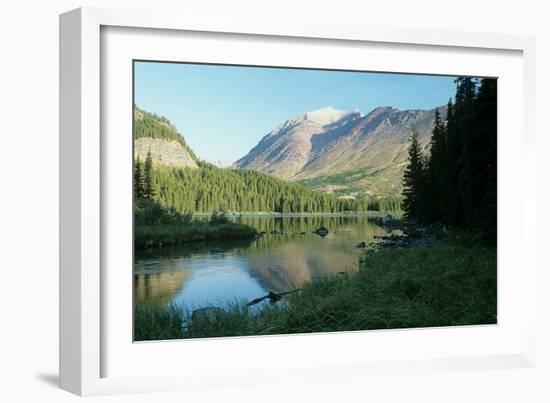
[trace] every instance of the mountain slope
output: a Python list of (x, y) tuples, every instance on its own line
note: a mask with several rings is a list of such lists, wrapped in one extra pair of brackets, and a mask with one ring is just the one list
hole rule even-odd
[[(359, 111), (340, 111), (330, 108), (323, 109), (298, 116), (287, 121), (264, 137), (247, 155), (235, 163), (236, 167), (254, 169), (293, 182), (298, 182), (314, 189), (349, 197), (356, 197), (362, 194), (379, 195), (383, 196), (401, 194), (401, 177), (406, 164), (408, 141), (412, 125), (416, 125), (422, 146), (426, 147), (431, 134), (435, 110), (408, 110), (402, 111), (389, 107), (379, 107), (364, 116)], [(440, 110), (444, 114), (446, 108), (441, 106)]]
[[(325, 212), (364, 211), (370, 209), (387, 208), (366, 198), (359, 200), (343, 200), (325, 193), (317, 192), (295, 183), (290, 183), (253, 170), (226, 169), (198, 160), (183, 138), (166, 118), (136, 108), (134, 114), (134, 155), (144, 160), (150, 150), (153, 161), (152, 180), (154, 200), (163, 206), (173, 208), (182, 213), (208, 213), (216, 211), (245, 212), (260, 212), (302, 213)], [(334, 111), (323, 114), (313, 114), (310, 118), (315, 119), (318, 124), (330, 124), (344, 116)]]
[(152, 159), (165, 165), (183, 167), (197, 168), (197, 158), (188, 146), (185, 141), (168, 119), (145, 111), (135, 106), (134, 113), (134, 158), (139, 158), (144, 160), (149, 152), (151, 152)]
[(357, 113), (337, 110), (329, 107), (297, 116), (287, 121), (268, 134), (244, 157), (235, 163), (235, 167), (257, 170), (287, 180), (292, 179), (307, 163), (312, 152), (312, 137), (318, 134), (323, 133), (330, 127), (336, 128), (347, 121), (353, 121), (361, 116)]

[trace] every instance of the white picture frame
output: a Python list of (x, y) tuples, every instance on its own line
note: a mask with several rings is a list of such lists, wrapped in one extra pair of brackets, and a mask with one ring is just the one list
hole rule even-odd
[[(535, 366), (535, 319), (529, 315), (535, 311), (536, 280), (535, 245), (527, 241), (526, 234), (535, 232), (534, 185), (534, 144), (535, 40), (529, 36), (376, 27), (309, 21), (283, 24), (279, 21), (235, 19), (217, 20), (196, 18), (192, 15), (156, 10), (123, 10), (96, 8), (82, 8), (60, 15), (60, 384), (63, 389), (81, 395), (128, 393), (230, 385), (250, 385), (268, 382), (290, 382), (294, 379), (333, 379), (336, 371), (340, 377), (386, 373), (390, 375)], [(506, 81), (522, 107), (518, 117), (504, 116), (508, 123), (521, 132), (522, 142), (518, 150), (526, 164), (515, 174), (499, 166), (499, 188), (503, 172), (514, 175), (522, 185), (521, 216), (513, 230), (521, 233), (523, 241), (510, 251), (507, 235), (499, 230), (499, 264), (511, 259), (519, 268), (517, 272), (499, 269), (499, 315), (511, 306), (502, 287), (514, 282), (522, 302), (508, 320), (495, 327), (428, 330), (357, 332), (353, 334), (303, 335), (134, 344), (125, 336), (119, 341), (113, 334), (126, 334), (128, 317), (119, 331), (117, 324), (128, 304), (127, 298), (115, 308), (109, 296), (117, 279), (106, 272), (110, 257), (105, 228), (125, 226), (123, 222), (114, 223), (115, 216), (107, 214), (112, 188), (108, 180), (120, 168), (119, 176), (125, 176), (123, 165), (118, 168), (109, 163), (109, 150), (116, 146), (105, 133), (110, 133), (113, 113), (104, 109), (107, 101), (116, 108), (113, 98), (104, 98), (126, 70), (113, 70), (102, 58), (115, 57), (103, 48), (119, 49), (123, 64), (134, 56), (122, 52), (120, 38), (107, 41), (102, 35), (112, 29), (125, 37), (139, 31), (159, 42), (157, 56), (170, 51), (179, 34), (192, 33), (195, 39), (214, 34), (217, 41), (225, 37), (252, 38), (255, 43), (267, 41), (284, 50), (292, 42), (307, 48), (314, 40), (333, 49), (373, 46), (383, 50), (393, 46), (397, 51), (446, 52), (457, 62), (452, 72), (468, 74), (468, 67), (461, 68), (456, 52), (469, 52), (471, 57), (488, 58), (475, 70), (488, 76), (495, 65), (493, 56), (512, 54)], [(337, 352), (315, 358), (313, 349), (321, 345), (327, 346), (368, 344), (385, 346), (378, 355), (350, 357), (340, 360)], [(303, 353), (291, 361), (277, 362), (261, 359), (260, 354), (279, 354), (290, 349), (299, 350)], [(268, 57), (256, 52), (244, 55), (249, 42), (242, 40), (241, 60), (269, 64)], [(426, 64), (408, 68), (406, 72), (445, 73), (431, 55), (431, 70)], [(162, 365), (163, 371), (132, 371), (133, 359), (147, 367)], [(169, 361), (166, 356), (181, 354), (184, 349), (188, 358), (185, 364)], [(212, 366), (222, 356), (239, 359), (237, 364)], [(471, 338), (481, 341), (476, 345), (456, 346), (445, 345)], [(412, 355), (397, 347), (405, 343), (418, 347), (418, 354)], [(193, 61), (209, 58), (190, 42), (188, 49), (197, 50)], [(499, 192), (499, 220), (508, 207)], [(509, 152), (505, 142), (499, 149), (499, 158)], [(107, 363), (128, 362), (113, 371)], [(154, 55), (144, 47), (143, 55), (152, 59)], [(313, 57), (300, 63), (321, 63)], [(124, 95), (129, 82), (125, 82), (126, 89), (117, 90), (117, 96)], [(230, 58), (228, 54), (218, 56), (217, 61)], [(131, 142), (131, 134), (120, 146)], [(153, 364), (151, 354), (160, 358)], [(117, 81), (104, 79), (108, 75)]]

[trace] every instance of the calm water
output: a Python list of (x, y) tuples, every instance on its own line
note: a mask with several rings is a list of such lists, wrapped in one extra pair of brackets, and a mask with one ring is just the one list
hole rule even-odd
[[(134, 288), (136, 303), (149, 302), (160, 304), (172, 302), (182, 304), (191, 309), (203, 306), (222, 306), (230, 302), (246, 302), (266, 294), (270, 291), (281, 292), (288, 291), (306, 281), (311, 281), (331, 273), (357, 270), (359, 258), (363, 250), (355, 247), (360, 241), (371, 242), (374, 236), (388, 235), (384, 229), (368, 221), (367, 216), (324, 216), (296, 217), (266, 216), (258, 217), (241, 217), (241, 222), (265, 232), (261, 238), (251, 241), (235, 243), (221, 243), (155, 250), (137, 254), (134, 269)], [(322, 225), (329, 229), (329, 234), (323, 237), (311, 232)]]

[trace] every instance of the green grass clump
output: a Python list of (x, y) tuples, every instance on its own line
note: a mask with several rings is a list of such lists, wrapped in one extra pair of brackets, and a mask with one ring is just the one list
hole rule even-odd
[(252, 239), (257, 235), (257, 229), (243, 224), (231, 222), (223, 212), (213, 212), (208, 221), (193, 221), (193, 214), (180, 214), (172, 208), (167, 208), (151, 200), (137, 200), (134, 205), (134, 244), (137, 249), (159, 246), (172, 246), (186, 243), (216, 241), (230, 241)]
[(185, 313), (183, 309), (175, 305), (160, 306), (151, 304), (137, 304), (134, 309), (134, 340), (161, 340), (178, 339), (182, 337), (182, 330), (185, 325)]
[(257, 230), (244, 224), (232, 223), (213, 224), (208, 222), (193, 222), (186, 224), (174, 224), (147, 226), (136, 226), (134, 232), (134, 243), (136, 248), (142, 248), (158, 246), (169, 246), (182, 244), (192, 242), (219, 241), (226, 241), (248, 239), (253, 239), (257, 234)]
[[(496, 323), (497, 294), (496, 287), (496, 250), (480, 246), (469, 246), (456, 241), (437, 241), (434, 246), (405, 249), (392, 249), (382, 250), (366, 259), (359, 271), (355, 273), (334, 275), (317, 281), (305, 284), (300, 292), (285, 297), (285, 303), (274, 306), (266, 305), (253, 311), (244, 306), (234, 305), (208, 318), (191, 322), (187, 330), (172, 334), (170, 338), (184, 338), (257, 335), (424, 327), (489, 324)], [(136, 329), (143, 326), (148, 329), (157, 327), (137, 320), (150, 320), (168, 324), (174, 308), (169, 307), (153, 312), (159, 316), (136, 316)], [(135, 340), (160, 340), (165, 333), (154, 334), (148, 333), (148, 338)]]

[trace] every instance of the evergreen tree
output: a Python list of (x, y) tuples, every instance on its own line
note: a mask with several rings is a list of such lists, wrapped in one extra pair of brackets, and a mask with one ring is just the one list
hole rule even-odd
[(460, 78), (456, 79), (457, 89), (454, 103), (450, 100), (447, 109), (446, 124), (442, 120), (437, 110), (430, 145), (430, 155), (426, 160), (421, 154), (414, 130), (409, 149), (409, 164), (404, 175), (404, 206), (407, 216), (422, 222), (443, 223), (479, 232), (487, 240), (496, 243), (497, 204), (497, 85), (495, 79), (483, 79), (479, 82), (471, 78)]
[(134, 182), (133, 180), (134, 188), (134, 196), (136, 199), (140, 199), (144, 197), (145, 182), (144, 177), (143, 165), (138, 155), (138, 157), (135, 162), (134, 167)]
[(493, 79), (482, 79), (480, 84), (476, 101), (474, 119), (476, 123), (474, 131), (474, 150), (472, 168), (475, 173), (474, 178), (474, 196), (473, 201), (474, 209), (473, 218), (475, 225), (483, 234), (485, 238), (496, 244), (497, 218), (497, 82)]
[(475, 150), (473, 137), (475, 124), (474, 117), (476, 90), (476, 84), (473, 78), (467, 77), (461, 77), (456, 80), (457, 84), (457, 91), (455, 103), (455, 117), (461, 144), (460, 155), (458, 161), (459, 176), (458, 187), (461, 205), (463, 225), (467, 227), (471, 227), (473, 223), (474, 203), (474, 178), (473, 163)]
[(444, 172), (447, 157), (446, 128), (438, 109), (435, 110), (434, 126), (430, 143), (430, 156), (426, 165), (426, 177), (427, 183), (426, 190), (429, 194), (425, 196), (426, 202), (426, 220), (430, 222), (437, 222), (442, 220), (443, 214), (442, 200), (443, 196), (443, 190), (446, 180)]
[(462, 214), (458, 188), (459, 168), (458, 164), (461, 153), (461, 145), (460, 136), (457, 127), (455, 116), (455, 106), (450, 99), (447, 108), (446, 131), (446, 157), (443, 169), (444, 185), (442, 191), (442, 215), (444, 223), (457, 226), (462, 222)]
[(153, 183), (153, 168), (152, 157), (149, 149), (145, 162), (144, 167), (144, 197), (151, 200), (154, 198), (155, 194)]
[(405, 170), (403, 178), (403, 184), (404, 188), (403, 193), (404, 196), (403, 205), (405, 212), (407, 218), (416, 219), (422, 219), (422, 195), (424, 175), (424, 168), (423, 159), (418, 138), (418, 133), (414, 125), (412, 128), (412, 134), (410, 138), (410, 143), (408, 151), (408, 164)]

